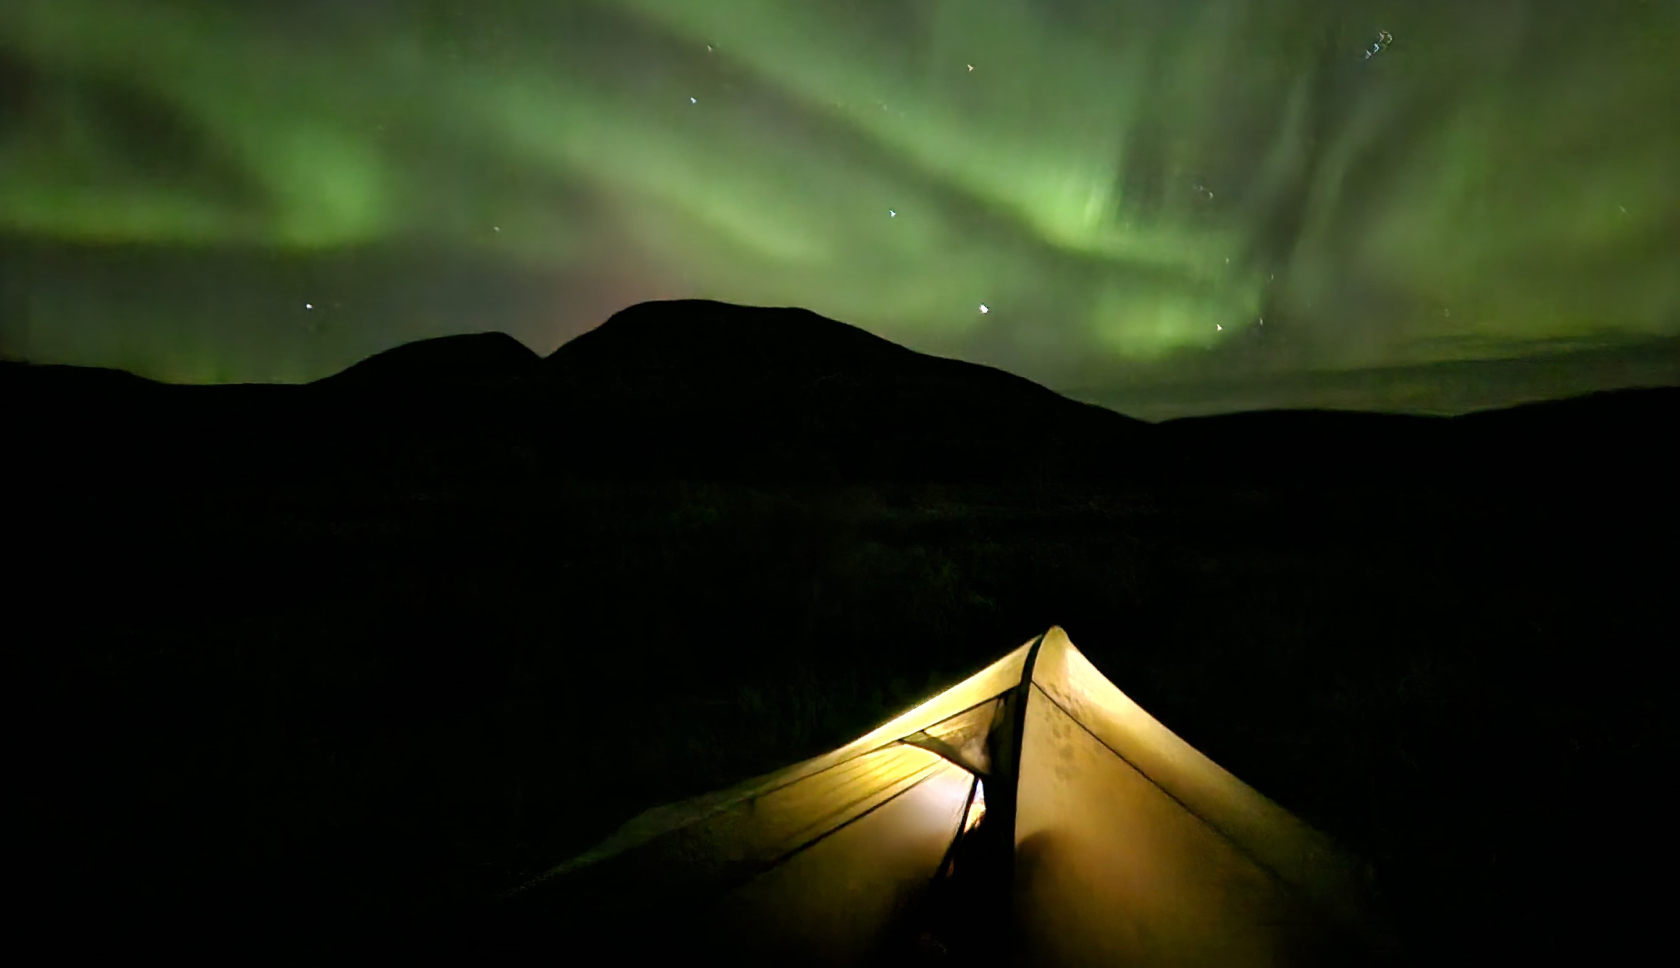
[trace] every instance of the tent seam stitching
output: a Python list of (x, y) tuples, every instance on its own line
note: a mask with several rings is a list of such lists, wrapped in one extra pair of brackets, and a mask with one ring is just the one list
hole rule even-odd
[(1135, 763), (1093, 731), (1038, 683), (1033, 682), (1032, 686), (1071, 721), (1150, 784), (1175, 803), (1186, 813), (1213, 832), (1271, 878), (1294, 894), (1301, 895), (1302, 889), (1246, 848), (1221, 827), (1199, 813), (1167, 789)]

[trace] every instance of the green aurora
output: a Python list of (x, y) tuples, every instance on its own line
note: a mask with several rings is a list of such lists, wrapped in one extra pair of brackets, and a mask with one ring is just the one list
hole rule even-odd
[(1237, 387), (1203, 409), (1319, 400), (1310, 387), (1334, 385), (1338, 405), (1455, 409), (1478, 401), (1423, 377), (1361, 383), (1360, 373), (1448, 373), (1456, 383), (1479, 380), (1472, 363), (1547, 360), (1541, 386), (1506, 381), (1482, 394), (1494, 401), (1671, 377), (1680, 325), (1680, 7), (1676, 0), (1352, 0), (597, 0), (5, 0), (0, 18), (0, 348), (23, 359), (113, 366), (183, 382), (315, 379), (392, 344), (447, 333), (501, 328), (543, 352), (633, 301), (681, 296), (807, 307), (919, 349), (993, 364), (1140, 413), (1151, 386), (1180, 400)]

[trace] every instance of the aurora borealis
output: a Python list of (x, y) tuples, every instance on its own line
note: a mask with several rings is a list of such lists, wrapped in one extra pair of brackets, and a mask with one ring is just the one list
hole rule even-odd
[(1680, 330), (1680, 6), (1673, 0), (1249, 0), (140, 0), (5, 0), (0, 18), (0, 348), (23, 359), (116, 366), (175, 381), (311, 380), (400, 342), (452, 332), (505, 329), (543, 352), (637, 300), (686, 296), (807, 307), (922, 350), (998, 365), (1057, 388), (1120, 401), (1139, 386), (1228, 387), (1251, 406), (1316, 398), (1269, 388), (1337, 385), (1341, 405), (1449, 405), (1428, 377), (1395, 377), (1380, 391), (1358, 373), (1442, 374), (1449, 384), (1542, 358), (1548, 386), (1487, 391), (1514, 397), (1664, 377)]

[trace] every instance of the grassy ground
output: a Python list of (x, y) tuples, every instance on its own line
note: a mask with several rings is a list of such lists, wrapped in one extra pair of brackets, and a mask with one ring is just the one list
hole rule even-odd
[(1055, 623), (1143, 707), (1235, 773), (1365, 856), (1404, 936), (1423, 961), (1454, 962), (1525, 953), (1610, 954), (1614, 937), (1634, 945), (1651, 896), (1636, 885), (1670, 848), (1657, 845), (1671, 672), (1674, 510), (1659, 484), (1496, 494), (1381, 485), (1284, 491), (1235, 484), (1141, 492), (1068, 486), (758, 488), (697, 482), (626, 484), (536, 473), (487, 483), (424, 475), (401, 487), (270, 480), (172, 494), (119, 528), (95, 511), (54, 531), (13, 611), (32, 630), (25, 763), (43, 905), (140, 912), (155, 926), (221, 916), (249, 925), (245, 945), (326, 958), (335, 929), (467, 904), (585, 848), (642, 808), (726, 785), (840, 744)]

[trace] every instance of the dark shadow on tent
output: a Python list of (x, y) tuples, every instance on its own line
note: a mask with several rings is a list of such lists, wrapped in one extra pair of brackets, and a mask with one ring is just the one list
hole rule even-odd
[(918, 964), (956, 959), (968, 964), (1228, 966), (1372, 964), (1396, 960), (1353, 863), (1324, 837), (1199, 753), (1131, 702), (1054, 628), (975, 675), (843, 748), (734, 788), (646, 812), (590, 851), (516, 891), (505, 903), (529, 935), (568, 950), (770, 964)]

